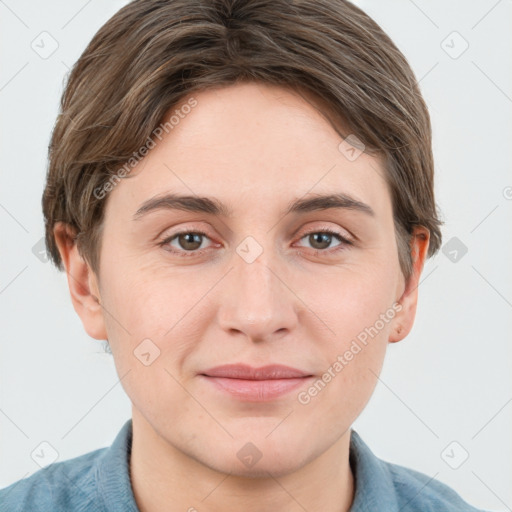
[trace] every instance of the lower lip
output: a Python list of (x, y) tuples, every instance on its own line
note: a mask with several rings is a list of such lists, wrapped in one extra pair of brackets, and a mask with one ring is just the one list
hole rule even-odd
[(202, 375), (202, 377), (213, 384), (218, 389), (228, 393), (237, 398), (247, 401), (252, 401), (256, 402), (267, 401), (277, 398), (305, 384), (311, 377), (264, 380), (250, 380), (227, 378), (217, 377), (213, 377)]

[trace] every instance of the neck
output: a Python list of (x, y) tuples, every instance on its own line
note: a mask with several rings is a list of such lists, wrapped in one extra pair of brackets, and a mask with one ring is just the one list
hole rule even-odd
[(302, 512), (306, 510), (321, 510), (325, 512), (348, 512), (354, 498), (354, 481), (349, 462), (350, 428), (328, 450), (291, 473), (275, 477), (268, 473), (269, 477), (255, 477), (239, 476), (219, 471), (206, 465), (196, 458), (191, 457), (162, 438), (141, 415), (134, 410), (132, 447), (130, 461), (131, 483), (136, 503), (141, 512), (158, 512), (170, 509), (191, 512), (222, 512), (234, 510), (243, 510), (247, 512), (259, 512), (271, 510), (286, 512)]

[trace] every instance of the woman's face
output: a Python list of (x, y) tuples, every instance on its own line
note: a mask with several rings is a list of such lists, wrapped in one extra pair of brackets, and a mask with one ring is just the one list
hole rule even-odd
[[(390, 198), (379, 161), (347, 145), (320, 113), (307, 101), (287, 89), (251, 82), (194, 94), (194, 108), (177, 108), (170, 128), (129, 175), (108, 193), (100, 259), (99, 294), (103, 324), (124, 389), (133, 403), (134, 415), (151, 426), (159, 437), (183, 453), (216, 470), (239, 475), (285, 474), (320, 456), (347, 431), (370, 398), (395, 326), (415, 309), (398, 310), (405, 285), (399, 265)], [(290, 381), (250, 383), (204, 376), (215, 366), (240, 363), (258, 368), (278, 364), (298, 369), (305, 377)], [(348, 196), (359, 203), (316, 203), (306, 202), (325, 195)], [(189, 197), (173, 208), (170, 200), (153, 209), (144, 203), (168, 195)], [(289, 208), (296, 201), (305, 202), (305, 207)]]

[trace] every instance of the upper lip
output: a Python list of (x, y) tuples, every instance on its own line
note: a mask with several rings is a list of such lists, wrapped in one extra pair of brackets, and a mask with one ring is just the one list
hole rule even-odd
[(227, 364), (208, 369), (200, 374), (212, 377), (219, 377), (250, 380), (266, 380), (283, 379), (307, 377), (312, 375), (298, 369), (283, 365), (277, 364), (264, 366), (259, 368), (252, 367), (245, 364)]

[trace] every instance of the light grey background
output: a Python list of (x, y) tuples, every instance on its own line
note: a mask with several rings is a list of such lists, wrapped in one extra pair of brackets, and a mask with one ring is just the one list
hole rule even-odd
[[(512, 136), (511, 1), (360, 0), (356, 2), (384, 28), (410, 61), (430, 109), (433, 124), (437, 199), (444, 222), (444, 250), (427, 263), (420, 288), (417, 318), (413, 331), (404, 341), (390, 346), (375, 394), (354, 426), (378, 457), (419, 470), (451, 486), (473, 505), (498, 512), (512, 509), (512, 353), (510, 334), (512, 326), (511, 241), (512, 200), (511, 147)], [(61, 461), (110, 444), (123, 423), (130, 417), (130, 403), (122, 389), (110, 355), (104, 354), (101, 343), (88, 337), (71, 304), (65, 275), (34, 254), (43, 235), (43, 219), (40, 206), (46, 169), (46, 151), (65, 76), (99, 27), (126, 2), (0, 0), (1, 73), (0, 77), (1, 139), (0, 223), (2, 230), (0, 290), (1, 332), (0, 387), (0, 488), (40, 469), (30, 454), (44, 442), (51, 443)], [(456, 469), (465, 456), (466, 451), (470, 457)]]

